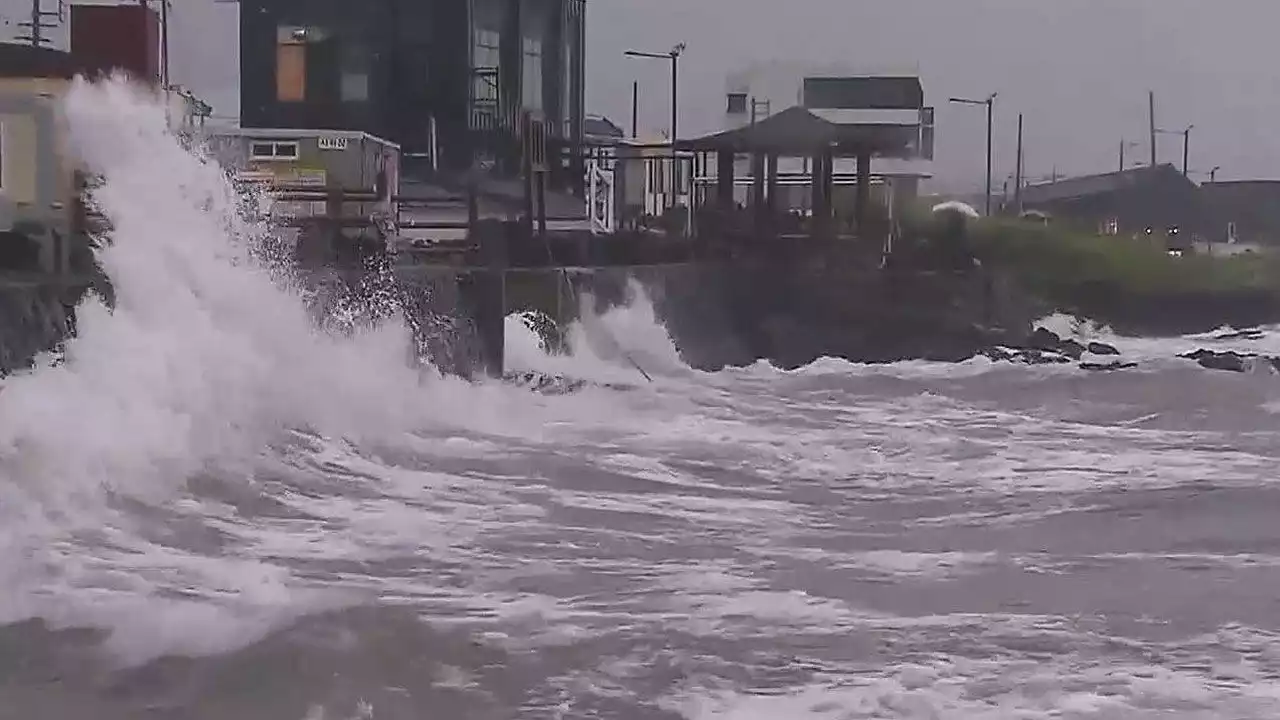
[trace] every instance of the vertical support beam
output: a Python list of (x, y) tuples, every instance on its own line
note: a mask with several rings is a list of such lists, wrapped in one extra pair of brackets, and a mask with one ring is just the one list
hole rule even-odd
[(570, 121), (571, 149), (570, 154), (571, 176), (577, 184), (579, 194), (585, 196), (585, 160), (583, 154), (585, 103), (585, 0), (561, 0), (570, 4), (570, 32), (574, 40), (571, 68), (571, 116)]
[(765, 169), (766, 177), (766, 190), (765, 188), (766, 205), (771, 217), (777, 213), (779, 205), (778, 202), (778, 192), (779, 188), (778, 175), (778, 161), (779, 159), (777, 154), (769, 154), (766, 158)]
[(813, 175), (814, 191), (813, 226), (816, 235), (824, 237), (829, 236), (832, 227), (833, 191), (833, 152), (829, 147), (818, 153), (814, 159), (814, 171)]
[(536, 194), (535, 199), (537, 223), (536, 230), (542, 242), (546, 242), (547, 224), (546, 199), (546, 194), (548, 178), (547, 177), (548, 173), (544, 171), (539, 171), (534, 174), (535, 178), (535, 188)]
[(752, 152), (751, 160), (752, 189), (750, 199), (750, 205), (754, 208), (764, 206), (766, 182), (766, 159), (764, 154), (759, 152)]
[(717, 203), (722, 211), (731, 212), (735, 206), (734, 190), (735, 174), (735, 157), (732, 151), (721, 150), (716, 152), (717, 160)]
[(1148, 91), (1148, 128), (1149, 134), (1150, 168), (1156, 167), (1157, 161), (1156, 129), (1155, 112), (1155, 104), (1154, 91)]
[(856, 177), (855, 218), (856, 232), (860, 238), (865, 237), (869, 229), (868, 225), (870, 209), (870, 176), (871, 156), (869, 151), (859, 150), (856, 156)]
[[(1019, 113), (1018, 122), (1015, 174), (1015, 182), (1014, 201), (1015, 211), (1020, 217), (1023, 210), (1022, 201), (1023, 171), (1024, 162), (1023, 139), (1023, 128), (1024, 118), (1023, 114)], [(1123, 163), (1124, 143), (1122, 139), (1121, 148), (1121, 169), (1123, 172)]]
[(489, 377), (498, 378), (503, 374), (505, 355), (505, 276), (508, 246), (507, 225), (498, 221), (484, 221), (476, 224), (475, 239), (478, 245), (480, 266), (460, 276), (458, 282), (459, 297), (474, 322), (479, 349), (478, 370)]
[(823, 205), (823, 169), (822, 156), (819, 151), (811, 157), (810, 186), (810, 214), (812, 230), (816, 234), (819, 229), (819, 220)]
[(757, 229), (764, 227), (767, 221), (768, 213), (765, 194), (766, 190), (766, 157), (764, 153), (757, 151), (752, 153), (751, 158), (752, 189), (750, 196), (750, 204), (752, 216)]
[(343, 218), (344, 195), (342, 187), (332, 186), (327, 189), (326, 202), (326, 224), (325, 241), (328, 247), (325, 256), (331, 258), (342, 258), (343, 230), (342, 224)]

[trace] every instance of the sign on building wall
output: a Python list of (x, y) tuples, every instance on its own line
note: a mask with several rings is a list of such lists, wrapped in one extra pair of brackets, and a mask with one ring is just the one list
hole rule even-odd
[(318, 139), (318, 146), (320, 150), (332, 150), (337, 151), (346, 150), (348, 146), (348, 138), (344, 136), (320, 136)]

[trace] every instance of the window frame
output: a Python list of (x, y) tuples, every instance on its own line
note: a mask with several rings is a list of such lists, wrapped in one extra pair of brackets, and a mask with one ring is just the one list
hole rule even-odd
[[(249, 160), (255, 162), (297, 162), (300, 157), (300, 141), (294, 140), (272, 140), (250, 139)], [(271, 146), (271, 154), (260, 154), (257, 149), (266, 146)], [(292, 148), (292, 154), (281, 154), (281, 148)]]

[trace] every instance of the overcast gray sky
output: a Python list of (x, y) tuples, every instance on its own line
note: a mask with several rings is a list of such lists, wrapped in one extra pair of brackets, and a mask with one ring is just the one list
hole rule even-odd
[[(1194, 123), (1191, 141), (1192, 170), (1221, 166), (1219, 178), (1280, 177), (1280, 0), (671, 0), (588, 0), (588, 110), (628, 122), (631, 80), (641, 81), (641, 126), (656, 132), (667, 125), (669, 84), (664, 63), (622, 58), (624, 48), (664, 50), (680, 40), (689, 46), (681, 64), (681, 135), (712, 129), (722, 111), (725, 74), (758, 59), (920, 66), (928, 101), (939, 106), (936, 174), (948, 185), (979, 185), (983, 166), (984, 116), (978, 108), (946, 107), (947, 96), (1000, 93), (997, 108), (997, 176), (1012, 170), (1017, 112), (1025, 112), (1028, 174), (1101, 172), (1115, 168), (1121, 136), (1145, 141), (1147, 89), (1157, 92), (1157, 123), (1175, 129)], [(175, 0), (173, 76), (210, 100), (219, 115), (237, 114), (236, 6), (205, 0)], [(1181, 161), (1181, 139), (1167, 135), (1160, 140), (1161, 160)], [(12, 18), (29, 6), (28, 0), (0, 0), (0, 7)]]

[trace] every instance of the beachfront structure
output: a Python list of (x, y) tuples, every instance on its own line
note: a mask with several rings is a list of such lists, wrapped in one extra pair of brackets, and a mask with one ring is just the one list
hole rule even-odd
[(222, 165), (232, 170), (238, 183), (258, 186), (264, 191), (257, 196), (264, 204), (263, 210), (278, 222), (299, 229), (299, 258), (333, 261), (332, 254), (357, 246), (352, 243), (335, 242), (337, 236), (361, 238), (375, 245), (385, 247), (387, 239), (397, 234), (399, 211), (397, 195), (401, 149), (393, 143), (360, 131), (237, 128), (209, 132), (208, 144)]
[(0, 44), (0, 266), (7, 270), (53, 273), (68, 269), (72, 236), (76, 233), (79, 204), (75, 178), (60, 135), (59, 103), (78, 68), (68, 52), (13, 44)]
[[(870, 72), (839, 66), (817, 66), (800, 63), (770, 62), (732, 73), (726, 80), (722, 131), (737, 130), (766, 119), (792, 107), (802, 107), (818, 118), (849, 129), (899, 127), (909, 134), (908, 142), (882, 145), (869, 157), (869, 178), (873, 197), (906, 201), (918, 196), (920, 180), (931, 177), (934, 142), (934, 110), (926, 104), (922, 85), (916, 69), (892, 69)], [(763, 169), (766, 176), (776, 172), (780, 207), (808, 212), (810, 195), (806, 189), (813, 176), (810, 159), (779, 157), (775, 164)], [(831, 171), (835, 206), (850, 206), (856, 195), (858, 167), (857, 157), (835, 157)], [(748, 202), (756, 181), (751, 158), (743, 154), (735, 162), (735, 192), (739, 202)], [(705, 180), (714, 183), (714, 173)]]
[(401, 145), (405, 156), (405, 173), (420, 177), (458, 178), (476, 167), (495, 175), (516, 176), (521, 172), (521, 133), (531, 115), (546, 127), (551, 187), (580, 187), (583, 174), (584, 74), (585, 0), (392, 0), (358, 3), (347, 0), (240, 0), (241, 124), (246, 127), (303, 128), (363, 131)]

